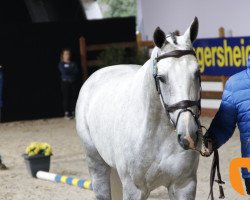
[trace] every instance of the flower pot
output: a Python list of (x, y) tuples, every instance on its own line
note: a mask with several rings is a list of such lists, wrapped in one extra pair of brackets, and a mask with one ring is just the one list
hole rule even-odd
[(50, 157), (52, 156), (37, 155), (29, 157), (27, 154), (25, 154), (23, 155), (27, 169), (32, 177), (36, 178), (36, 174), (38, 171), (42, 171), (49, 172), (50, 166)]

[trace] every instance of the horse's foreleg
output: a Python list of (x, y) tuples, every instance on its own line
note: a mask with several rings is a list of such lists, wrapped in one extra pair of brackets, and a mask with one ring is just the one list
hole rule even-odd
[(149, 195), (145, 193), (136, 187), (134, 183), (131, 179), (130, 177), (127, 177), (122, 180), (123, 190), (123, 200), (146, 200), (148, 196)]
[(87, 154), (87, 159), (90, 173), (92, 178), (93, 188), (97, 200), (111, 200), (111, 194), (110, 179), (110, 175), (111, 169), (105, 162), (97, 152), (91, 156)]
[(193, 179), (186, 180), (185, 183), (173, 183), (169, 188), (169, 194), (170, 200), (195, 200), (196, 192), (196, 188), (197, 182), (196, 178), (191, 178)]

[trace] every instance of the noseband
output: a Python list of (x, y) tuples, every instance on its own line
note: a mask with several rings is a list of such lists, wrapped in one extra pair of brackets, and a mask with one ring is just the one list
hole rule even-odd
[[(199, 129), (200, 129), (201, 125), (200, 124), (199, 119), (201, 108), (201, 103), (200, 105), (201, 97), (196, 101), (186, 100), (180, 101), (176, 103), (171, 105), (167, 105), (164, 100), (161, 90), (160, 83), (160, 76), (158, 75), (158, 71), (157, 64), (160, 60), (168, 58), (180, 58), (183, 56), (188, 55), (192, 55), (196, 57), (195, 51), (191, 50), (175, 50), (170, 52), (169, 52), (156, 57), (154, 61), (153, 68), (153, 76), (155, 81), (156, 89), (157, 90), (162, 102), (165, 109), (166, 113), (169, 118), (170, 121), (176, 129), (181, 114), (185, 112), (190, 112), (194, 118), (197, 124)], [(178, 114), (175, 122), (171, 119), (170, 114), (178, 110), (179, 110), (181, 111)], [(190, 108), (195, 106), (199, 107), (198, 108), (198, 114), (194, 114), (192, 110)]]

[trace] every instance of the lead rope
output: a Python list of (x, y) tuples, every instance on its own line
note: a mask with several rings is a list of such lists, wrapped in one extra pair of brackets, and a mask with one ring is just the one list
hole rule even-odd
[(210, 152), (208, 148), (206, 148), (204, 138), (204, 136), (202, 132), (202, 128), (206, 130), (207, 132), (207, 128), (204, 126), (200, 125), (199, 131), (199, 135), (201, 138), (201, 145), (202, 145), (200, 150), (194, 149), (195, 150), (199, 152), (201, 156), (206, 157), (212, 156), (211, 155), (212, 153)]
[[(222, 185), (226, 183), (223, 181), (222, 180), (220, 170), (219, 158), (219, 154), (217, 149), (214, 150), (214, 155), (210, 172), (210, 192), (208, 198), (208, 200), (211, 195), (211, 200), (214, 200), (214, 195), (213, 190), (214, 182), (218, 183), (220, 195), (219, 197), (220, 199), (224, 199), (225, 197), (224, 190)], [(206, 129), (207, 130), (204, 126), (201, 126), (200, 131), (201, 129), (200, 133), (202, 138), (202, 148), (205, 150), (197, 150), (200, 154), (201, 156), (205, 157), (209, 157), (212, 153), (211, 154), (207, 148), (206, 149), (204, 138), (202, 132), (202, 128)], [(215, 176), (217, 173), (217, 180), (215, 180)]]
[[(214, 156), (211, 169), (210, 176), (210, 192), (209, 196), (211, 196), (211, 200), (214, 200), (213, 188), (214, 182), (217, 182), (219, 187), (220, 196), (219, 197), (220, 199), (224, 199), (225, 198), (223, 186), (222, 185), (226, 183), (223, 180), (222, 182), (220, 171), (219, 160), (219, 156), (217, 148), (215, 151), (214, 149)], [(217, 172), (217, 176), (218, 180), (215, 180), (215, 175)]]

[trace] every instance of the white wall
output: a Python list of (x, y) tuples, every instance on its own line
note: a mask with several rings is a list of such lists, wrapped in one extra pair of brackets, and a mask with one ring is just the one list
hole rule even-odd
[(250, 0), (137, 0), (141, 2), (141, 10), (143, 17), (143, 22), (142, 26), (144, 38), (152, 39), (152, 35), (155, 28), (159, 26), (167, 32), (171, 32), (177, 29), (182, 33), (184, 32), (191, 22), (195, 15), (198, 17), (200, 22), (199, 38), (209, 38), (218, 36), (218, 28), (222, 26), (227, 30), (232, 30), (233, 36), (245, 36), (250, 35)]
[(80, 2), (81, 2), (87, 18), (88, 20), (95, 19), (102, 19), (103, 17), (100, 7), (97, 1), (95, 0), (80, 0)]

